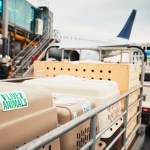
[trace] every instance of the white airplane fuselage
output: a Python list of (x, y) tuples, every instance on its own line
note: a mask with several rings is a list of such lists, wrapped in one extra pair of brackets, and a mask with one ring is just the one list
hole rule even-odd
[(61, 34), (63, 35), (59, 35), (59, 37), (58, 37), (60, 42), (57, 44), (56, 42), (56, 46), (57, 45), (61, 48), (82, 48), (80, 47), (87, 48), (95, 47), (106, 46), (110, 46), (121, 45), (130, 44), (131, 42), (131, 41), (117, 37), (112, 37), (114, 38), (108, 37), (97, 37), (91, 36), (93, 37), (89, 36), (90, 37), (84, 36), (86, 37), (80, 36), (69, 35)]

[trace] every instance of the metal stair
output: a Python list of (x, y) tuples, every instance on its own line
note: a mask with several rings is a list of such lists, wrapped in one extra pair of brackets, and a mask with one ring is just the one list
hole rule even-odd
[(33, 62), (32, 58), (37, 57), (37, 60), (41, 60), (43, 57), (48, 48), (54, 44), (55, 42), (55, 40), (54, 39), (50, 39), (49, 33), (46, 33), (46, 29), (45, 32), (41, 38), (37, 43), (35, 46), (31, 46), (32, 44), (32, 42), (34, 42), (39, 38), (41, 37), (39, 36), (38, 36), (25, 48), (17, 55), (16, 56), (12, 61), (14, 70), (11, 76), (12, 78), (19, 77), (26, 77), (33, 69)]

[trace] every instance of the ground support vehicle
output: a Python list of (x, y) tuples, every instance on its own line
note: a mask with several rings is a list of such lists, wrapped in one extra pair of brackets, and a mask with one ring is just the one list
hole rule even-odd
[(142, 124), (144, 124), (148, 126), (150, 125), (150, 96), (149, 91), (150, 83), (149, 82), (145, 82), (144, 85), (144, 90), (145, 88), (144, 92), (145, 90), (144, 94), (146, 94), (145, 101), (143, 101), (142, 106)]
[[(71, 74), (75, 76), (93, 79), (106, 80), (111, 80), (116, 81), (121, 92), (121, 95), (117, 98), (110, 100), (112, 101), (107, 101), (100, 106), (95, 108), (92, 110), (72, 120), (49, 132), (18, 148), (19, 149), (39, 149), (50, 143), (55, 139), (59, 138), (62, 135), (66, 133), (89, 119), (90, 121), (89, 138), (87, 142), (79, 148), (83, 150), (88, 148), (94, 150), (96, 146), (96, 140), (101, 138), (104, 133), (109, 129), (110, 129), (112, 125), (117, 124), (115, 123), (123, 117), (123, 123), (118, 134), (114, 137), (110, 143), (107, 143), (105, 149), (111, 149), (115, 142), (121, 144), (115, 148), (124, 149), (131, 149), (136, 140), (138, 139), (139, 135), (137, 131), (141, 125), (141, 121), (142, 101), (144, 99), (143, 94), (143, 86), (144, 72), (143, 68), (144, 64), (144, 56), (143, 58), (141, 70), (139, 65), (131, 64), (126, 64), (118, 63), (120, 64), (110, 63), (105, 64), (103, 63), (79, 63), (79, 64), (67, 62), (35, 62), (35, 66), (34, 70), (37, 77), (51, 76), (62, 74)], [(119, 102), (120, 100), (122, 104), (122, 110), (121, 114), (112, 120), (111, 123), (98, 132), (96, 132), (97, 119), (97, 115), (104, 110)], [(120, 50), (127, 50), (127, 48), (112, 48), (107, 48), (109, 50), (115, 49)], [(106, 48), (95, 48), (97, 50), (106, 50)], [(142, 145), (143, 140), (141, 140), (139, 147), (139, 149)], [(139, 81), (139, 75), (141, 72), (141, 81)], [(131, 48), (129, 51), (136, 50)], [(99, 73), (95, 72), (98, 70)]]

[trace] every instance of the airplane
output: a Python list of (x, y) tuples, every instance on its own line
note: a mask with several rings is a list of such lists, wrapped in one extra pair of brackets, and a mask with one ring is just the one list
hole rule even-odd
[[(68, 57), (72, 58), (72, 61), (79, 59), (79, 55), (81, 60), (90, 59), (98, 60), (99, 58), (99, 51), (88, 50), (89, 49), (88, 48), (104, 46), (115, 46), (131, 44), (130, 43), (129, 39), (130, 37), (133, 25), (136, 15), (137, 10), (132, 10), (132, 11), (129, 17), (124, 26), (120, 32), (117, 36), (112, 38), (108, 37), (92, 37), (90, 34), (90, 38), (85, 37), (81, 36), (74, 36), (70, 34), (61, 34), (58, 30), (54, 30), (53, 36), (57, 39), (58, 43), (56, 43), (50, 51), (48, 55), (53, 58), (55, 58), (58, 60), (62, 59), (61, 58), (61, 53), (63, 53), (59, 50), (57, 50), (59, 46), (59, 49), (70, 48), (75, 48), (78, 50), (71, 55), (71, 52), (69, 51), (65, 52), (64, 56), (67, 58)], [(104, 57), (108, 57), (111, 56), (116, 55), (116, 52), (108, 51), (102, 51), (101, 55)], [(80, 55), (78, 49), (78, 48), (87, 48), (87, 50), (83, 52)], [(54, 47), (56, 46), (57, 47), (56, 49)], [(55, 50), (54, 52), (53, 49), (55, 49)], [(75, 56), (72, 56), (73, 55)]]

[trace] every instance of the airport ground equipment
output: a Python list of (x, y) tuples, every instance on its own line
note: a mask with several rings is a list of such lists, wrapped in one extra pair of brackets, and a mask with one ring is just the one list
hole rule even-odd
[[(129, 94), (130, 94), (136, 90), (137, 90), (143, 87), (141, 86), (139, 86), (135, 88), (124, 94), (117, 99), (110, 102), (107, 102), (102, 106), (96, 108), (92, 111), (90, 111), (74, 119), (52, 131), (42, 136), (35, 140), (30, 142), (19, 148), (17, 148), (21, 150), (30, 149), (38, 149), (42, 147), (43, 147), (43, 145), (47, 144), (55, 139), (59, 137), (65, 133), (71, 130), (82, 123), (90, 119), (90, 125), (91, 123), (90, 130), (90, 137), (89, 141), (80, 149), (84, 150), (88, 148), (94, 150), (95, 148), (96, 139), (100, 138), (103, 133), (113, 124), (115, 124), (117, 120), (118, 120), (123, 116), (125, 115), (124, 120), (124, 126), (123, 128), (117, 136), (113, 140), (105, 149), (110, 149), (115, 142), (123, 135), (123, 139), (122, 149), (125, 149), (128, 145), (129, 144), (131, 139), (138, 129), (140, 125), (140, 123), (138, 123), (128, 138), (127, 140), (126, 137), (126, 127), (132, 122), (128, 122), (127, 124), (127, 116), (128, 108), (126, 107), (123, 113), (117, 118), (108, 126), (101, 131), (97, 134), (95, 134), (96, 130), (96, 117), (98, 113), (109, 107), (117, 102), (122, 99), (126, 97), (126, 102), (128, 102), (128, 98)], [(140, 109), (135, 115), (134, 117), (137, 117), (140, 113)], [(139, 101), (137, 102), (141, 102), (142, 98), (141, 98), (137, 100)], [(135, 105), (134, 103), (133, 105)], [(132, 105), (131, 107), (133, 107)], [(126, 105), (127, 107), (127, 104)]]
[[(9, 83), (1, 82), (0, 85), (0, 118), (1, 118), (0, 125), (0, 149), (5, 150), (3, 149), (11, 150), (23, 145), (28, 142), (39, 137), (40, 136), (58, 127), (57, 114), (56, 108), (53, 104), (53, 101), (52, 96), (50, 92), (42, 88), (38, 87), (33, 88), (33, 87), (22, 85), (18, 83)], [(45, 145), (44, 149), (55, 149), (59, 150), (60, 146), (59, 139), (58, 139), (53, 142), (48, 144), (49, 145)]]
[[(126, 98), (122, 104), (123, 108), (122, 110), (123, 116), (125, 112), (123, 129), (116, 138), (114, 138), (113, 142), (105, 148), (109, 150), (120, 135), (124, 132), (123, 137), (122, 144), (122, 149), (125, 149), (130, 147), (133, 143), (133, 139), (136, 139), (135, 135), (139, 135), (136, 132), (140, 126), (141, 119), (140, 116), (142, 108), (141, 103), (141, 99), (143, 99), (142, 92), (143, 94), (143, 90), (142, 85), (143, 85), (144, 69), (144, 57), (142, 57), (142, 63), (141, 72), (138, 65), (126, 64), (128, 65), (122, 64), (110, 64), (104, 64), (103, 71), (102, 69), (102, 64), (95, 62), (90, 62), (89, 64), (84, 62), (79, 62), (79, 64), (75, 64), (68, 62), (41, 62), (41, 66), (40, 67), (40, 62), (34, 62), (38, 64), (38, 65), (37, 69), (35, 66), (35, 75), (36, 77), (49, 76), (55, 76), (59, 74), (70, 74), (76, 76), (89, 78), (94, 79), (92, 78), (99, 79), (103, 79), (112, 80), (115, 78), (120, 90), (122, 93)], [(94, 149), (94, 139), (91, 139), (89, 143), (85, 145), (80, 149), (85, 149), (90, 146), (90, 149)], [(124, 50), (129, 50), (128, 48), (124, 47), (120, 48), (118, 47), (112, 48), (114, 47), (109, 48), (103, 47), (104, 48), (99, 48), (99, 50), (104, 50), (108, 49), (113, 50), (111, 49), (123, 51)], [(34, 143), (32, 142), (25, 146), (37, 147), (35, 146), (39, 145), (39, 141), (34, 141)], [(76, 123), (70, 127), (71, 130), (80, 119), (81, 123), (80, 116), (79, 119), (74, 119), (72, 122)], [(67, 124), (63, 126), (64, 131), (61, 131), (62, 134), (67, 131), (70, 129), (66, 129), (66, 128), (68, 124), (72, 125), (68, 123)], [(131, 45), (130, 47), (130, 51), (136, 50), (137, 52), (139, 48), (135, 47), (131, 48)], [(140, 82), (139, 81), (139, 74), (141, 73), (142, 78)], [(53, 137), (50, 138), (46, 141), (50, 141), (55, 138)], [(119, 72), (115, 72), (115, 70), (119, 70), (117, 69), (123, 69)], [(91, 67), (90, 64), (95, 65), (95, 68)], [(104, 133), (102, 129), (102, 134), (99, 133), (100, 136)], [(107, 127), (105, 131), (109, 128), (112, 124), (108, 127)], [(101, 66), (99, 70), (97, 66)], [(98, 47), (93, 49), (98, 50)], [(119, 80), (119, 76), (120, 74), (121, 78)], [(109, 69), (110, 65), (112, 70)], [(120, 100), (124, 99), (123, 98), (122, 96)], [(89, 66), (86, 69), (85, 66)], [(87, 65), (82, 65), (85, 63)], [(121, 74), (122, 70), (124, 72)], [(121, 90), (122, 87), (126, 87), (122, 89)], [(127, 109), (127, 115), (126, 113), (125, 113)], [(103, 75), (100, 73), (104, 73)], [(93, 144), (92, 146), (92, 142), (93, 140)], [(83, 51), (84, 49), (81, 48)], [(98, 70), (98, 72), (95, 71)], [(92, 117), (91, 120), (93, 120)], [(89, 72), (89, 77), (88, 75)], [(93, 75), (96, 74), (95, 76)]]
[[(144, 82), (145, 80), (144, 84), (144, 88), (143, 86), (145, 98), (143, 102), (142, 103), (142, 124), (146, 125), (144, 126), (149, 126), (150, 124), (150, 96), (149, 92), (150, 84), (150, 49), (149, 44), (143, 45), (144, 48), (146, 53), (147, 59), (145, 66), (145, 73)], [(141, 61), (141, 57), (140, 53), (136, 52), (135, 54), (134, 52), (133, 59), (133, 63), (135, 64), (139, 64), (143, 63)]]
[(147, 125), (145, 126), (150, 126), (150, 93), (149, 95), (150, 82), (145, 82), (144, 85), (143, 89), (144, 88), (145, 99), (142, 104), (142, 124)]
[[(125, 86), (126, 90), (128, 91), (123, 93), (120, 97), (115, 99), (110, 102), (107, 102), (91, 111), (84, 114), (63, 125), (49, 133), (48, 133), (21, 147), (18, 149), (38, 149), (52, 141), (56, 138), (59, 137), (65, 133), (89, 119), (90, 119), (90, 121), (93, 126), (90, 126), (90, 139), (87, 144), (86, 144), (80, 149), (86, 149), (90, 146), (90, 149), (95, 149), (95, 147), (96, 139), (101, 138), (105, 131), (107, 130), (114, 124), (122, 117), (123, 117), (123, 125), (121, 130), (119, 134), (115, 137), (114, 137), (112, 142), (107, 145), (106, 149), (110, 149), (115, 142), (122, 137), (121, 144), (119, 145), (123, 148), (121, 149), (126, 149), (133, 145), (133, 138), (136, 139), (135, 135), (139, 136), (136, 132), (140, 126), (141, 122), (140, 113), (141, 115), (141, 101), (143, 98), (142, 94), (143, 92), (143, 83), (144, 71), (143, 69), (144, 63), (142, 60), (142, 64), (141, 71), (138, 71), (138, 66), (130, 67), (130, 65), (125, 69), (128, 73), (126, 78), (128, 79), (123, 78), (125, 81), (122, 86), (126, 85)], [(106, 109), (116, 103), (120, 101), (122, 101), (123, 98), (124, 100), (123, 107), (121, 115), (117, 118), (109, 125), (98, 133), (96, 133), (96, 122), (95, 122), (97, 114), (102, 111)], [(79, 72), (84, 70), (77, 68), (69, 68), (68, 70), (68, 65), (66, 69), (69, 73), (71, 71), (75, 71), (74, 75), (79, 76)], [(38, 77), (42, 76), (45, 69), (41, 70), (41, 67), (36, 73), (37, 77)], [(142, 79), (140, 84), (138, 79), (137, 78), (137, 74), (139, 75), (139, 72), (142, 72)], [(91, 76), (91, 74), (89, 74), (89, 78), (92, 78), (95, 73), (95, 71), (98, 66), (96, 64), (96, 66), (95, 70), (90, 72), (93, 72), (92, 77)], [(59, 71), (53, 65), (52, 69)], [(60, 70), (65, 70), (65, 69), (65, 66), (60, 68)], [(133, 108), (137, 108), (136, 111), (131, 111)], [(46, 71), (50, 69), (47, 65), (46, 69)], [(121, 50), (126, 50), (126, 48), (122, 48)], [(135, 69), (138, 72), (134, 74)], [(135, 98), (138, 93), (139, 97)], [(110, 77), (107, 76), (107, 79), (110, 79)], [(137, 107), (138, 102), (139, 103), (139, 107)], [(114, 76), (111, 74), (111, 78)], [(71, 63), (67, 63), (67, 65), (70, 64)], [(112, 70), (111, 72), (112, 73), (114, 72)], [(131, 81), (134, 79), (134, 82)], [(134, 49), (130, 49), (131, 51)], [(109, 71), (108, 69), (109, 73), (110, 73), (110, 69)], [(134, 91), (138, 91), (137, 93)], [(92, 71), (93, 69), (90, 68)], [(98, 75), (101, 73), (96, 74)], [(134, 97), (135, 99), (131, 98)], [(137, 120), (137, 122), (134, 121)], [(112, 47), (111, 50), (113, 49)], [(122, 73), (121, 76), (123, 75)], [(139, 92), (140, 89), (140, 94)], [(130, 95), (133, 94), (132, 96)]]

